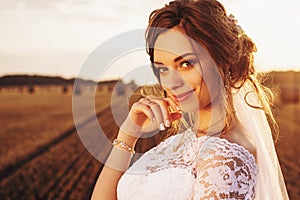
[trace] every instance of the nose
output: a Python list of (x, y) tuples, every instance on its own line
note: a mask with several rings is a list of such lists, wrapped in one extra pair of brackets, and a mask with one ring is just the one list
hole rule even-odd
[(180, 88), (184, 85), (184, 81), (182, 75), (177, 71), (173, 69), (171, 70), (170, 71), (167, 76), (163, 77), (161, 81), (162, 82), (164, 86), (168, 87), (170, 90), (175, 91), (179, 88)]

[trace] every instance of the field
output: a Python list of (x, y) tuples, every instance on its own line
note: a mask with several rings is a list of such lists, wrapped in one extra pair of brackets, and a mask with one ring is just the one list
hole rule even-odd
[[(64, 94), (59, 92), (43, 93), (38, 92), (31, 94), (25, 92), (13, 91), (0, 91), (0, 127), (0, 199), (89, 199), (94, 184), (103, 164), (93, 157), (84, 146), (79, 138), (75, 128), (72, 113), (72, 97), (70, 93)], [(299, 156), (300, 152), (298, 131), (300, 127), (300, 121), (297, 116), (300, 111), (300, 103), (286, 103), (278, 101), (278, 112), (276, 116), (280, 126), (280, 139), (276, 145), (277, 150), (289, 194), (291, 199), (300, 199), (300, 160)], [(117, 127), (113, 120), (111, 110), (109, 109), (111, 93), (106, 90), (96, 94), (95, 103), (95, 107), (99, 122), (104, 131), (109, 133), (108, 139), (112, 140), (117, 132)], [(140, 140), (137, 147), (139, 151), (143, 151), (153, 144), (153, 137), (152, 140), (144, 139)], [(86, 130), (95, 130), (94, 125), (88, 123), (89, 115), (83, 115), (78, 123), (86, 127)], [(87, 95), (83, 95), (78, 97), (83, 102), (92, 96)], [(84, 103), (81, 109), (86, 109)], [(124, 98), (120, 97), (121, 102)]]
[(299, 137), (300, 121), (299, 117), (300, 107), (300, 103), (294, 104), (281, 105), (279, 108), (279, 112), (277, 118), (280, 128), (280, 138), (276, 146), (279, 158), (286, 183), (289, 194), (291, 199), (300, 199), (300, 179), (299, 181), (300, 173), (300, 147), (298, 143), (299, 141)]
[[(95, 176), (101, 165), (86, 151), (74, 129), (74, 125), (72, 113), (72, 98), (71, 94), (61, 94), (57, 93), (51, 94), (33, 94), (13, 92), (2, 92), (0, 95), (1, 106), (0, 121), (1, 126), (0, 133), (0, 139), (1, 143), (0, 147), (1, 157), (0, 163), (1, 169), (0, 198), (9, 199), (57, 199), (63, 199), (61, 195), (64, 194), (68, 196), (79, 194), (83, 195), (86, 194), (87, 185), (93, 183)], [(100, 110), (106, 106), (110, 99), (110, 95), (104, 94), (97, 98), (96, 107)], [(82, 96), (82, 101), (90, 96)], [(83, 174), (89, 175), (84, 179)], [(91, 181), (89, 184), (83, 181)], [(69, 190), (72, 194), (65, 192)], [(83, 120), (88, 116), (83, 116)], [(80, 187), (74, 190), (76, 186)]]

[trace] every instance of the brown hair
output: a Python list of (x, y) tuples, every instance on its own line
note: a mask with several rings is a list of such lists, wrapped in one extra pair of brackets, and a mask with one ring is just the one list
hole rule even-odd
[[(256, 50), (256, 46), (248, 36), (236, 25), (228, 18), (225, 9), (222, 4), (215, 0), (175, 0), (164, 6), (163, 8), (155, 10), (150, 14), (148, 28), (146, 32), (147, 51), (150, 56), (150, 61), (154, 63), (154, 51), (153, 46), (158, 36), (162, 33), (163, 29), (155, 29), (154, 27), (169, 29), (176, 27), (182, 29), (184, 33), (206, 48), (218, 67), (219, 72), (224, 81), (224, 85), (238, 89), (248, 80), (252, 83), (262, 104), (262, 108), (265, 112), (272, 130), (274, 140), (276, 141), (278, 137), (278, 127), (271, 110), (271, 104), (273, 95), (269, 89), (261, 85), (259, 80), (257, 79), (257, 75), (253, 61), (253, 54)], [(231, 90), (228, 90), (228, 99), (226, 105), (227, 126), (229, 126), (236, 118), (233, 106)], [(159, 80), (159, 76), (154, 67), (152, 67), (155, 74)], [(231, 78), (226, 77), (229, 73)]]

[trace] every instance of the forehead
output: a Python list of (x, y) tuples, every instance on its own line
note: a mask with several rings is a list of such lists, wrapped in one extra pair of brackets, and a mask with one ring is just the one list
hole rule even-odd
[(182, 55), (182, 54), (194, 52), (195, 54), (193, 47), (197, 47), (197, 44), (194, 44), (195, 42), (187, 36), (177, 31), (171, 30), (167, 30), (159, 35), (156, 40), (154, 46), (154, 58), (159, 58), (162, 52), (166, 52), (177, 55)]
[(218, 77), (218, 80), (221, 80), (219, 74), (218, 67), (206, 48), (196, 41), (186, 35), (175, 29), (168, 29), (168, 30), (160, 34), (157, 38), (154, 44), (154, 62), (163, 62), (161, 63), (172, 61), (175, 57), (180, 56), (187, 53), (194, 53), (198, 58), (201, 65), (201, 73), (204, 79), (214, 77)]

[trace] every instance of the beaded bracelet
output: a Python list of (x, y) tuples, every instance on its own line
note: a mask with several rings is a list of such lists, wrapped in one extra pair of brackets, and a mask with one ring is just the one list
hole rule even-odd
[(130, 152), (130, 153), (135, 154), (135, 152), (133, 148), (132, 148), (123, 141), (122, 141), (115, 139), (114, 139), (112, 143), (113, 146), (120, 144), (120, 148), (121, 147), (125, 149)]

